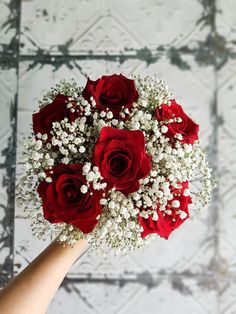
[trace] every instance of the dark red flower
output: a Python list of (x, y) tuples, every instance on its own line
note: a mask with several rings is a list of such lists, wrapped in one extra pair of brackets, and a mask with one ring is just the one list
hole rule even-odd
[(123, 130), (110, 127), (103, 127), (101, 131), (93, 152), (93, 163), (98, 166), (101, 174), (107, 183), (109, 188), (115, 187), (119, 191), (120, 191), (126, 195), (135, 191), (139, 188), (139, 179), (146, 177), (149, 173), (151, 169), (151, 157), (146, 153), (144, 136), (142, 131), (138, 130)]
[(122, 108), (122, 107), (130, 109), (132, 108), (133, 104), (138, 98), (138, 93), (136, 89), (134, 80), (129, 79), (122, 75), (113, 74), (109, 76), (103, 76), (99, 79), (95, 81), (88, 79), (86, 86), (83, 92), (83, 96), (89, 103), (92, 96), (96, 102), (96, 106), (99, 111), (105, 111), (110, 110), (115, 118), (119, 118), (119, 114)]
[(37, 190), (42, 200), (43, 206), (43, 210), (45, 219), (52, 223), (59, 223), (64, 222), (72, 225), (80, 229), (84, 233), (88, 233), (93, 230), (98, 222), (97, 216), (101, 214), (102, 208), (99, 202), (104, 191), (100, 190), (94, 190), (91, 184), (88, 189), (89, 190), (85, 194), (80, 191), (81, 186), (86, 184), (86, 179), (82, 173), (83, 164), (71, 164), (69, 165), (61, 164), (53, 168), (52, 181), (50, 184), (44, 180), (38, 186)]
[[(165, 136), (169, 137), (172, 141), (174, 139), (174, 135), (178, 134), (177, 133), (182, 135), (182, 139), (181, 142), (184, 143), (193, 144), (198, 138), (199, 125), (198, 125), (184, 112), (182, 107), (178, 104), (177, 104), (175, 100), (171, 100), (171, 105), (163, 104), (160, 107), (156, 109), (156, 116), (157, 120), (162, 122), (164, 124), (163, 125), (167, 126), (168, 130), (165, 134)], [(164, 122), (166, 121), (175, 118), (181, 118), (181, 122), (169, 122), (171, 123)]]
[[(147, 219), (139, 215), (138, 219), (140, 224), (143, 228), (142, 237), (145, 237), (150, 234), (155, 233), (159, 235), (164, 238), (168, 239), (169, 235), (182, 224), (185, 220), (189, 218), (188, 206), (191, 201), (191, 196), (184, 196), (184, 190), (188, 188), (188, 182), (183, 182), (180, 189), (175, 189), (171, 192), (175, 194), (173, 199), (168, 202), (167, 209), (171, 212), (167, 213), (162, 211), (157, 207), (158, 220), (154, 222), (151, 216)], [(179, 201), (180, 205), (178, 208), (172, 207), (172, 203), (174, 200)]]
[(69, 122), (73, 122), (79, 115), (77, 110), (76, 109), (73, 113), (70, 108), (67, 108), (68, 100), (69, 97), (64, 95), (59, 94), (55, 98), (52, 103), (51, 103), (40, 109), (40, 111), (34, 114), (33, 115), (33, 130), (35, 134), (39, 133), (43, 134), (47, 134), (50, 138), (50, 132), (52, 129), (52, 123), (55, 122), (63, 120), (65, 118), (67, 118)]

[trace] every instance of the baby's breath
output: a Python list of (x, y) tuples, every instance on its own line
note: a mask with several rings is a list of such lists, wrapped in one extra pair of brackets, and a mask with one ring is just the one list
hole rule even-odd
[[(67, 108), (73, 112), (77, 111), (81, 114), (73, 122), (69, 122), (67, 118), (53, 123), (50, 140), (46, 134), (32, 134), (25, 140), (23, 157), (26, 170), (17, 187), (17, 200), (31, 219), (33, 233), (39, 238), (45, 238), (47, 234), (54, 235), (60, 235), (59, 240), (68, 243), (73, 246), (79, 239), (86, 238), (94, 250), (105, 250), (114, 249), (117, 255), (118, 253), (141, 248), (156, 239), (156, 235), (149, 235), (143, 239), (141, 235), (143, 228), (138, 221), (138, 215), (145, 219), (151, 217), (154, 222), (159, 218), (156, 209), (158, 203), (159, 209), (168, 215), (173, 207), (182, 220), (186, 218), (186, 213), (181, 210), (179, 201), (174, 199), (173, 188), (179, 188), (180, 182), (190, 181), (189, 187), (183, 191), (184, 196), (190, 196), (196, 208), (204, 208), (209, 202), (212, 188), (211, 171), (206, 160), (206, 157), (198, 140), (193, 144), (182, 144), (182, 134), (176, 134), (174, 146), (166, 135), (168, 123), (181, 123), (181, 117), (176, 117), (175, 120), (170, 119), (163, 124), (155, 118), (155, 109), (162, 104), (170, 104), (171, 94), (163, 81), (148, 77), (144, 78), (134, 77), (139, 97), (131, 109), (123, 108), (120, 113), (120, 119), (113, 117), (112, 111), (94, 111), (96, 104), (95, 100), (91, 97), (91, 104), (82, 97), (82, 89), (73, 78), (69, 81), (63, 80), (44, 95), (39, 104), (40, 109), (51, 103), (58, 94), (68, 96)], [(87, 193), (89, 184), (96, 190), (105, 189), (107, 185), (103, 180), (98, 168), (92, 164), (92, 155), (100, 130), (105, 126), (110, 126), (117, 129), (136, 130), (141, 130), (145, 137), (147, 153), (151, 156), (151, 170), (148, 176), (140, 181), (140, 188), (127, 196), (113, 188), (108, 191), (100, 201), (102, 212), (97, 218), (98, 224), (92, 232), (85, 235), (77, 228), (65, 223), (51, 224), (43, 218), (42, 203), (36, 188), (43, 179), (51, 185), (53, 173), (53, 167), (62, 163), (66, 164), (83, 163), (83, 173), (88, 183), (81, 186), (81, 193)], [(171, 204), (170, 209), (166, 204)]]

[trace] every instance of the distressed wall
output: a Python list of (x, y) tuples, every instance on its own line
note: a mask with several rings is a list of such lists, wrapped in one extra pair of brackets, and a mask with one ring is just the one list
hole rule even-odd
[(213, 197), (212, 205), (194, 220), (187, 222), (167, 241), (161, 239), (151, 247), (141, 252), (122, 257), (110, 258), (85, 256), (73, 266), (48, 311), (49, 314), (72, 313), (134, 314), (147, 313), (170, 314), (175, 313), (190, 314), (231, 314), (236, 313), (236, 156), (236, 19), (235, 15), (236, 5), (235, 0), (144, 0), (119, 0), (66, 0), (0, 0), (0, 217), (0, 285), (26, 266), (47, 244), (32, 238), (29, 223), (14, 202), (14, 181), (23, 171), (20, 155), (24, 133), (28, 131), (33, 110), (37, 107), (37, 101), (45, 90), (62, 78), (74, 75), (81, 84), (85, 83), (87, 74), (93, 79), (103, 74), (116, 73), (150, 75), (157, 74), (167, 81), (175, 96), (201, 125), (201, 140), (209, 155), (209, 161), (219, 179), (218, 187)]

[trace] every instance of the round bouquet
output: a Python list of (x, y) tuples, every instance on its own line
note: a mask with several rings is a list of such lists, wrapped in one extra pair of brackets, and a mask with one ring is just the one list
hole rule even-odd
[(32, 134), (25, 141), (23, 154), (26, 171), (18, 184), (17, 197), (19, 203), (31, 217), (33, 233), (40, 238), (48, 234), (59, 235), (59, 241), (72, 244), (85, 237), (94, 249), (114, 249), (116, 253), (143, 247), (158, 236), (168, 239), (171, 233), (190, 217), (190, 204), (194, 210), (208, 205), (212, 187), (211, 180), (211, 172), (206, 161), (205, 155), (199, 143), (198, 135), (199, 127), (184, 111), (181, 105), (173, 98), (164, 82), (156, 78), (147, 77), (143, 78), (137, 77), (130, 79), (122, 75), (103, 76), (95, 81), (88, 79), (85, 87), (80, 87), (74, 79), (62, 81), (45, 94), (39, 105), (39, 111), (33, 114)]

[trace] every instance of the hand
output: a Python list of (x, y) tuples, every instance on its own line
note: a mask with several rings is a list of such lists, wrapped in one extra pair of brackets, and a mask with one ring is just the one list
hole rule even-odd
[(35, 314), (45, 314), (47, 308), (68, 271), (72, 265), (76, 260), (88, 247), (86, 240), (79, 240), (72, 249), (68, 244), (64, 246), (55, 239), (43, 252), (20, 273), (5, 286), (0, 292), (0, 305), (1, 313), (8, 314), (24, 314), (28, 313)]

